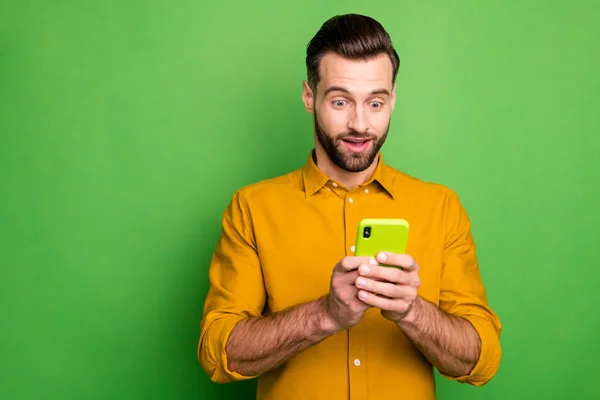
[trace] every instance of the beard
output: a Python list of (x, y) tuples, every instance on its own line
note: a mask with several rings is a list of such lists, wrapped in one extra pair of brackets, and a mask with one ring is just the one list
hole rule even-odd
[[(313, 117), (315, 133), (319, 142), (324, 149), (331, 161), (340, 168), (348, 172), (360, 172), (365, 170), (373, 163), (385, 141), (389, 131), (390, 123), (389, 121), (384, 134), (380, 137), (364, 132), (363, 133), (352, 130), (345, 132), (334, 134), (325, 131), (319, 121), (316, 110), (315, 109)], [(353, 153), (345, 148), (343, 141), (348, 139), (368, 140), (372, 141), (367, 149), (360, 153)]]

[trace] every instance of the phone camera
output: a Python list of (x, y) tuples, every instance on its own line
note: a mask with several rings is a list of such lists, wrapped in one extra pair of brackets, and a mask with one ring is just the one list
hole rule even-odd
[(363, 237), (367, 239), (371, 236), (371, 227), (368, 226), (364, 228), (363, 233)]

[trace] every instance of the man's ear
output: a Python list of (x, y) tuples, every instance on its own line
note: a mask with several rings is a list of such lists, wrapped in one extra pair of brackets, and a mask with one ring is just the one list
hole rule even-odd
[(394, 83), (394, 84), (391, 96), (391, 101), (392, 111), (393, 111), (395, 106), (396, 100), (396, 83)]
[(314, 101), (313, 92), (309, 85), (307, 81), (303, 81), (302, 100), (304, 104), (306, 111), (310, 113), (313, 113), (314, 107)]

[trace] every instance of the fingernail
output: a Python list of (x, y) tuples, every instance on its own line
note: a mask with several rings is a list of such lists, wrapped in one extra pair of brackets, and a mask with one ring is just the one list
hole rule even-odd
[(366, 280), (362, 278), (358, 278), (356, 282), (357, 286), (360, 287), (365, 287), (366, 285)]
[(366, 292), (360, 291), (358, 294), (359, 298), (364, 299), (366, 299), (368, 296)]
[(372, 265), (378, 265), (378, 263), (376, 259), (375, 258), (371, 258), (369, 262)]
[(387, 255), (385, 253), (381, 253), (378, 255), (378, 259), (383, 262), (387, 260)]
[(359, 268), (359, 273), (364, 274), (368, 274), (370, 270), (369, 266), (367, 265), (361, 265)]

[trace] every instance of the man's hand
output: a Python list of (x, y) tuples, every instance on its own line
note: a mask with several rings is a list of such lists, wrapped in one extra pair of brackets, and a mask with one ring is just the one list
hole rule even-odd
[(339, 330), (346, 329), (355, 325), (361, 320), (365, 312), (370, 306), (358, 298), (358, 289), (355, 284), (359, 274), (358, 271), (359, 267), (376, 267), (378, 262), (374, 259), (369, 257), (357, 257), (349, 256), (344, 258), (334, 267), (331, 278), (330, 285), (330, 291), (328, 295), (325, 299), (326, 308), (331, 319), (330, 323), (334, 329)]
[(355, 285), (359, 289), (358, 296), (363, 302), (370, 306), (376, 307), (382, 310), (382, 316), (396, 323), (406, 319), (412, 320), (416, 311), (417, 297), (417, 292), (420, 285), (419, 267), (413, 258), (405, 254), (381, 253), (377, 257), (378, 262), (390, 266), (370, 265), (361, 265), (358, 270), (358, 275), (355, 281)]

